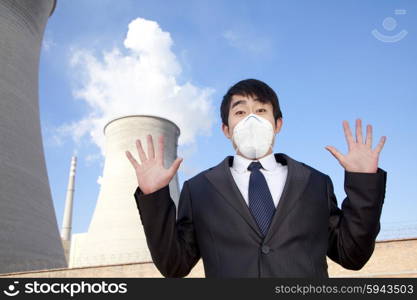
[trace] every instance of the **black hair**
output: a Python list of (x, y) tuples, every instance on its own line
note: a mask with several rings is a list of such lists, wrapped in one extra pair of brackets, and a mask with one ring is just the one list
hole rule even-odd
[(234, 84), (227, 92), (224, 96), (222, 101), (220, 111), (221, 115), (222, 123), (228, 126), (228, 118), (232, 96), (235, 95), (249, 96), (256, 97), (259, 102), (266, 103), (271, 103), (273, 107), (273, 113), (275, 121), (282, 117), (282, 113), (280, 109), (278, 97), (273, 89), (265, 83), (259, 80), (253, 79), (245, 79)]

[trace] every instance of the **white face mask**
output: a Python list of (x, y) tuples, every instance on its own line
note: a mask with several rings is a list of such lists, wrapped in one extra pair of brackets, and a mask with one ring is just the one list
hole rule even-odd
[(267, 120), (255, 114), (250, 114), (239, 122), (234, 128), (232, 138), (236, 146), (238, 151), (248, 158), (253, 159), (259, 158), (263, 156), (271, 149), (273, 141), (274, 135), (274, 131), (271, 123)]

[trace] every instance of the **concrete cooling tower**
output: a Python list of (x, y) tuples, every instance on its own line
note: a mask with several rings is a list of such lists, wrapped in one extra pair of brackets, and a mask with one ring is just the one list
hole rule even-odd
[[(136, 139), (141, 139), (144, 149), (147, 149), (146, 135), (151, 133), (155, 143), (160, 135), (164, 135), (165, 141), (164, 163), (166, 167), (170, 166), (177, 157), (177, 142), (180, 132), (179, 128), (172, 122), (162, 118), (150, 116), (127, 116), (110, 121), (104, 128), (105, 140), (105, 161), (100, 191), (95, 210), (87, 233), (73, 235), (70, 256), (70, 267), (115, 264), (137, 262), (148, 262), (152, 261), (140, 220), (134, 197), (134, 193), (137, 187), (137, 181), (135, 171), (124, 153), (127, 149), (138, 158), (135, 143)], [(177, 175), (170, 183), (170, 190), (173, 200), (177, 205), (179, 197), (179, 189)]]
[(40, 124), (38, 97), (38, 69), (41, 43), (46, 23), (56, 4), (54, 0), (0, 0), (0, 7), (0, 273), (65, 267), (66, 263), (53, 205), (45, 163)]

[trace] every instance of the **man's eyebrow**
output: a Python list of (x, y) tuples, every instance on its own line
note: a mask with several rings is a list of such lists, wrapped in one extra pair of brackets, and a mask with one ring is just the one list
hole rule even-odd
[(235, 106), (236, 106), (240, 104), (246, 104), (247, 101), (245, 100), (239, 100), (235, 102), (234, 102), (231, 107), (232, 110)]

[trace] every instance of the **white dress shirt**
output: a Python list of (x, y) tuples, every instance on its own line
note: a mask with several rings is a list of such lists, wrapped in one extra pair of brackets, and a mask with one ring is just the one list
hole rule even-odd
[(250, 160), (236, 154), (234, 157), (233, 164), (230, 169), (233, 177), (244, 199), (249, 207), (248, 191), (249, 187), (249, 181), (251, 172), (247, 169), (250, 163), (254, 161), (259, 161), (262, 165), (263, 168), (260, 169), (261, 173), (264, 175), (273, 199), (275, 207), (277, 207), (280, 198), (286, 181), (288, 171), (288, 167), (277, 162), (273, 153), (258, 160)]

